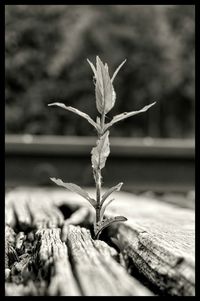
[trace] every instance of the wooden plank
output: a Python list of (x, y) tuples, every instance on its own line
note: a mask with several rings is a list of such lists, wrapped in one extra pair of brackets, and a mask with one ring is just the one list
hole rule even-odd
[(5, 291), (5, 295), (8, 296), (37, 296), (39, 295), (38, 291), (35, 286), (33, 281), (27, 281), (29, 282), (24, 285), (25, 284), (7, 283), (6, 282)]
[(6, 194), (6, 206), (5, 210), (6, 214), (6, 223), (11, 226), (17, 225), (19, 227), (23, 230), (25, 230), (28, 228), (52, 228), (62, 226), (64, 219), (61, 211), (57, 209), (51, 201), (51, 196), (47, 197), (44, 191), (43, 192), (34, 190), (34, 193), (30, 193), (23, 189), (18, 190), (13, 190)]
[(10, 276), (10, 264), (11, 264), (17, 260), (18, 260), (18, 257), (16, 252), (14, 248), (15, 244), (16, 233), (14, 231), (9, 225), (5, 225), (5, 279), (8, 279)]
[(12, 204), (12, 200), (13, 194), (11, 194), (11, 200), (8, 195), (7, 193), (6, 197), (5, 208), (5, 224), (9, 225), (13, 228), (16, 223), (14, 212), (14, 209)]
[(50, 275), (49, 284), (46, 291), (47, 295), (54, 296), (80, 296), (80, 291), (76, 282), (73, 275), (71, 265), (69, 261), (68, 250), (66, 244), (61, 241), (60, 236), (60, 228), (54, 229), (48, 229), (38, 230), (36, 233), (35, 238), (37, 242), (36, 247), (37, 251), (36, 252), (38, 268), (41, 278)]
[(108, 210), (108, 215), (113, 216), (118, 212), (129, 219), (125, 224), (121, 224), (118, 228), (117, 235), (126, 256), (130, 257), (140, 273), (147, 278), (149, 282), (155, 286), (162, 293), (168, 295), (182, 295), (187, 296), (195, 294), (195, 227), (194, 220), (195, 216), (194, 211), (182, 208), (178, 208), (174, 206), (159, 202), (155, 200), (142, 197), (135, 197), (130, 194), (123, 194), (122, 192), (120, 196), (124, 202), (113, 203)]
[(115, 250), (108, 250), (111, 248), (102, 241), (94, 242), (91, 238), (91, 236), (86, 229), (70, 225), (68, 229), (67, 241), (70, 251), (77, 279), (81, 287), (82, 294), (86, 296), (150, 296), (153, 294), (141, 284), (133, 278), (131, 278), (121, 266), (117, 262), (112, 259), (111, 254), (115, 254)]
[[(159, 295), (172, 295), (190, 296), (195, 294), (194, 223), (194, 210), (182, 208), (161, 202), (153, 198), (142, 196), (141, 197), (128, 193), (118, 192), (113, 195), (116, 199), (108, 208), (107, 216), (124, 215), (129, 219), (126, 223), (113, 225), (108, 228), (106, 236), (108, 240), (113, 237), (119, 241), (114, 240), (119, 253), (101, 240), (93, 241), (88, 229), (78, 227), (80, 225), (91, 228), (94, 216), (94, 211), (84, 199), (64, 189), (20, 188), (6, 194), (6, 209), (12, 215), (7, 214), (6, 234), (7, 244), (12, 246), (11, 251), (7, 249), (6, 277), (8, 286), (7, 292), (9, 296), (12, 289), (18, 294), (22, 294), (24, 281), (31, 281), (33, 276), (27, 269), (30, 259), (34, 257), (33, 264), (36, 269), (45, 272), (35, 276), (33, 295), (79, 295), (151, 295), (152, 291)], [(75, 283), (71, 290), (64, 285), (63, 279), (69, 279)], [(31, 253), (24, 257), (23, 250), (26, 250), (26, 245)], [(87, 190), (91, 196), (96, 194), (94, 189)], [(30, 293), (31, 289), (26, 289), (26, 294)], [(16, 288), (15, 281), (21, 288)], [(18, 277), (22, 271), (24, 276)], [(15, 259), (16, 253), (20, 260)], [(37, 282), (38, 275), (41, 282)], [(13, 286), (9, 285), (11, 279)], [(15, 206), (16, 202), (20, 206)]]

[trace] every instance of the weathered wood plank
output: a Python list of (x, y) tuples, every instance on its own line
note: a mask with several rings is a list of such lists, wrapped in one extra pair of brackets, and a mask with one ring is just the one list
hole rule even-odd
[[(12, 287), (15, 294), (51, 295), (152, 295), (145, 287), (134, 278), (137, 273), (143, 277), (151, 289), (160, 295), (181, 295), (186, 296), (195, 294), (194, 225), (194, 211), (167, 204), (154, 199), (136, 196), (132, 194), (120, 192), (116, 193), (116, 201), (109, 206), (107, 212), (108, 216), (123, 215), (129, 219), (126, 223), (113, 225), (108, 230), (108, 236), (118, 237), (121, 253), (117, 253), (104, 242), (99, 240), (93, 241), (87, 229), (77, 227), (81, 225), (92, 226), (94, 213), (87, 201), (76, 195), (63, 189), (32, 189), (17, 189), (8, 193), (6, 197), (6, 261), (7, 295), (11, 295)], [(35, 276), (37, 281), (41, 280), (41, 284), (34, 283), (34, 289), (23, 288), (25, 279), (31, 283), (30, 273), (25, 269), (32, 255), (35, 268), (44, 272)], [(24, 246), (29, 239), (34, 246), (32, 254), (23, 259)], [(14, 274), (16, 270), (25, 271), (20, 281)], [(69, 213), (66, 218), (61, 211), (61, 205), (69, 209)], [(66, 279), (74, 283), (71, 288), (66, 286)], [(87, 189), (90, 195), (94, 195), (94, 190)], [(120, 260), (124, 268), (116, 261)], [(131, 272), (133, 277), (128, 274), (127, 269)], [(15, 257), (19, 255), (19, 263)], [(14, 281), (18, 281), (18, 287)], [(33, 237), (28, 239), (28, 235)]]
[(92, 226), (93, 220), (92, 210), (90, 210), (90, 208), (85, 207), (81, 207), (78, 209), (72, 214), (69, 218), (64, 221), (62, 229), (62, 240), (65, 241), (66, 241), (68, 232), (68, 226), (71, 225), (86, 225), (91, 224)]
[(54, 228), (62, 226), (64, 219), (62, 212), (55, 206), (49, 192), (47, 197), (44, 189), (44, 191), (39, 190), (38, 192), (37, 190), (32, 193), (28, 190), (21, 189), (17, 189), (7, 193), (6, 198), (6, 206), (5, 210), (6, 214), (6, 223), (12, 227), (16, 226), (17, 223), (20, 229), (27, 230), (27, 228), (35, 228), (39, 229), (48, 228)]
[(103, 242), (99, 241), (94, 243), (88, 230), (70, 225), (68, 229), (67, 244), (68, 244), (74, 266), (75, 273), (82, 290), (83, 295), (90, 296), (137, 296), (148, 296), (152, 295), (151, 292), (133, 278), (129, 276), (125, 270), (112, 258), (111, 253), (115, 254), (115, 250), (107, 251), (111, 248)]
[(60, 234), (61, 230), (57, 228), (52, 229), (37, 230), (35, 238), (37, 242), (36, 247), (37, 262), (39, 273), (41, 274), (40, 278), (44, 278), (50, 275), (50, 281), (49, 285), (47, 289), (47, 294), (57, 296), (80, 296), (80, 291), (76, 282), (73, 275), (71, 265), (69, 259), (67, 247), (65, 243), (60, 240)]
[(62, 214), (60, 210), (59, 211), (51, 201), (51, 198), (46, 196), (46, 195), (47, 194), (38, 192), (35, 194), (31, 195), (30, 200), (28, 204), (28, 207), (31, 214), (32, 218), (33, 227), (36, 227), (38, 229), (51, 228), (55, 228), (60, 227), (63, 223), (64, 219)]
[(10, 227), (14, 227), (14, 226), (16, 223), (14, 212), (14, 209), (12, 203), (12, 198), (13, 194), (11, 194), (11, 198), (10, 198), (7, 193), (6, 197), (5, 208), (5, 224), (10, 225)]
[(15, 261), (18, 260), (18, 257), (16, 252), (14, 248), (15, 246), (15, 242), (16, 234), (12, 228), (10, 226), (6, 225), (5, 228), (5, 278), (6, 280), (9, 279), (11, 270), (10, 269), (10, 264)]
[(132, 259), (133, 263), (137, 268), (141, 274), (146, 276), (149, 281), (158, 288), (161, 293), (173, 295), (195, 295), (195, 261), (194, 257), (195, 249), (194, 236), (195, 238), (194, 217), (194, 211), (182, 208), (180, 208), (153, 200), (137, 197), (127, 194), (123, 197), (123, 193), (120, 194), (124, 201), (117, 204), (112, 204), (108, 210), (108, 214), (112, 216), (117, 212), (126, 216), (128, 220), (125, 224), (121, 224), (118, 228), (118, 238), (126, 254)]
[(5, 291), (5, 295), (8, 296), (39, 296), (38, 291), (35, 286), (33, 281), (30, 280), (29, 282), (24, 285), (25, 284), (7, 283), (6, 282)]

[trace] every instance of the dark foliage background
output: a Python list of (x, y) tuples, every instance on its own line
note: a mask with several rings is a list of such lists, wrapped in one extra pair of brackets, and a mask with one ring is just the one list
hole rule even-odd
[(127, 57), (126, 62), (115, 81), (115, 88), (117, 95), (116, 105), (107, 118), (125, 111), (138, 110), (143, 106), (157, 100), (157, 104), (147, 113), (128, 119), (111, 130), (113, 136), (133, 136), (172, 137), (189, 138), (194, 137), (194, 62), (195, 58), (194, 49), (195, 40), (194, 5), (131, 5), (109, 5), (105, 6), (91, 5), (7, 5), (6, 10), (6, 114), (6, 133), (16, 133), (74, 135), (94, 135), (93, 129), (85, 121), (73, 114), (58, 108), (51, 108), (46, 105), (54, 101), (59, 101), (88, 113), (91, 117), (96, 118), (96, 113), (92, 72), (85, 58), (94, 62), (96, 54), (100, 56), (102, 60), (107, 62), (112, 73), (119, 64)]

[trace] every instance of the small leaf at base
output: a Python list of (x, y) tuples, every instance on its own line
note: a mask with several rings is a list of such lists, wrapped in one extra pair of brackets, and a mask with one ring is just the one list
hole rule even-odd
[(94, 230), (95, 234), (95, 238), (99, 239), (98, 238), (99, 236), (103, 230), (104, 229), (113, 223), (118, 222), (122, 222), (127, 221), (127, 218), (126, 218), (122, 216), (117, 216), (113, 218), (107, 218), (97, 223), (97, 224)]

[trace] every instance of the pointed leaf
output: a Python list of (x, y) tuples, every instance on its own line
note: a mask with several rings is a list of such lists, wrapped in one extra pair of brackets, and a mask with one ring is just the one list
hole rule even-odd
[(57, 106), (69, 111), (70, 111), (82, 117), (88, 121), (92, 126), (93, 124), (93, 126), (99, 133), (100, 129), (98, 126), (90, 116), (83, 112), (77, 109), (70, 106), (66, 106), (62, 103), (57, 102), (53, 103), (47, 105), (49, 106)]
[(49, 178), (59, 186), (65, 187), (67, 189), (73, 192), (75, 192), (84, 198), (88, 201), (89, 201), (91, 205), (95, 208), (96, 206), (96, 201), (92, 198), (89, 196), (89, 194), (80, 187), (78, 185), (71, 183), (64, 183), (61, 179), (51, 178)]
[(101, 76), (97, 71), (97, 75), (101, 77), (100, 83), (102, 86), (103, 104), (103, 113), (106, 114), (113, 108), (115, 101), (115, 95), (113, 86), (109, 75), (108, 66), (107, 64), (103, 65), (102, 61), (97, 56), (97, 70), (99, 69), (101, 73)]
[(126, 58), (118, 67), (115, 71), (111, 79), (111, 82), (113, 82), (115, 78), (119, 71), (126, 61)]
[[(94, 74), (95, 78), (95, 89), (96, 101), (96, 105), (98, 112), (102, 114), (104, 111), (103, 93), (103, 88), (102, 77), (101, 72), (100, 65), (96, 63), (97, 67), (97, 70), (94, 66), (90, 61), (88, 58), (87, 60)], [(97, 62), (97, 57), (96, 60)]]
[(104, 112), (104, 108), (103, 95), (101, 90), (99, 86), (99, 83), (98, 85), (96, 81), (95, 85), (95, 89), (96, 105), (97, 109), (100, 114), (103, 114)]
[(99, 87), (103, 95), (103, 77), (102, 70), (104, 67), (104, 66), (102, 62), (98, 56), (96, 58), (96, 79), (99, 85)]
[(122, 222), (127, 221), (127, 218), (126, 218), (122, 216), (117, 216), (113, 218), (108, 218), (103, 220), (98, 223), (97, 224), (94, 231), (95, 233), (95, 238), (99, 239), (98, 238), (99, 236), (103, 230), (104, 229), (113, 223), (118, 222)]
[(90, 65), (90, 66), (93, 71), (96, 80), (95, 85), (96, 105), (98, 111), (102, 114), (106, 114), (111, 110), (114, 105), (116, 97), (116, 95), (109, 75), (108, 66), (106, 63), (105, 66), (97, 55), (96, 60), (96, 69), (95, 67), (87, 58), (87, 60)]
[(121, 114), (114, 116), (112, 120), (110, 121), (112, 122), (107, 123), (104, 128), (104, 131), (108, 130), (112, 125), (120, 121), (130, 117), (136, 115), (140, 113), (145, 112), (157, 102), (155, 102), (151, 104), (144, 107), (140, 110), (139, 111), (125, 112)]
[(107, 131), (101, 138), (97, 140), (97, 146), (92, 149), (91, 153), (92, 155), (91, 160), (92, 164), (92, 168), (95, 170), (104, 168), (106, 160), (110, 152), (109, 144), (109, 140), (108, 135), (109, 137), (109, 131)]
[(116, 199), (110, 199), (109, 201), (102, 206), (100, 214), (100, 216), (102, 219), (105, 212), (105, 209)]
[(97, 77), (97, 75), (95, 67), (92, 62), (88, 59), (87, 60), (87, 61), (89, 64), (95, 76), (96, 79)]
[(122, 185), (124, 184), (122, 182), (120, 183), (115, 186), (111, 188), (103, 194), (101, 202), (101, 206), (107, 198), (107, 197), (111, 196), (109, 195), (115, 191), (119, 191), (120, 190)]

